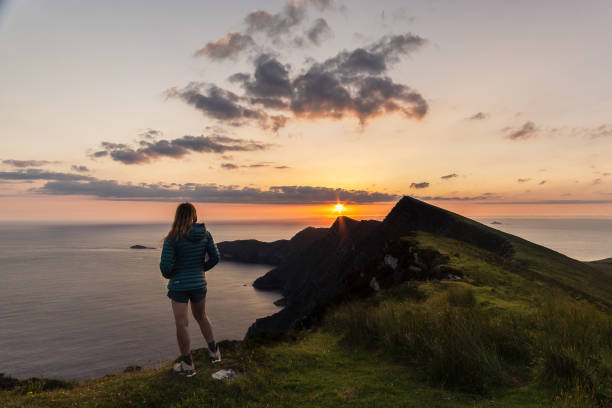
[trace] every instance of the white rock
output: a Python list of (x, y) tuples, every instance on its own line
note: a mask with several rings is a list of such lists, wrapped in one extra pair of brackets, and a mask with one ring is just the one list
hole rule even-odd
[(376, 277), (372, 277), (372, 278), (369, 285), (370, 285), (371, 288), (377, 292), (380, 291), (380, 287), (378, 281), (377, 283)]
[(397, 268), (398, 262), (398, 258), (396, 258), (391, 255), (385, 255), (384, 259), (384, 263), (389, 266), (394, 270)]
[(231, 369), (222, 369), (212, 374), (212, 378), (219, 380), (231, 380), (235, 378), (236, 377), (236, 373), (233, 369), (229, 368)]

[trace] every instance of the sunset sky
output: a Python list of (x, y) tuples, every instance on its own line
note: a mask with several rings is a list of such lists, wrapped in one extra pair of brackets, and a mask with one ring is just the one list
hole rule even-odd
[(346, 214), (360, 218), (383, 216), (401, 195), (409, 195), (467, 216), (612, 216), (612, 27), (611, 1), (368, 1), (354, 0), (238, 1), (22, 1), (0, 0), (0, 220), (164, 220), (180, 200), (194, 201), (209, 220), (333, 218), (335, 201), (347, 203)]

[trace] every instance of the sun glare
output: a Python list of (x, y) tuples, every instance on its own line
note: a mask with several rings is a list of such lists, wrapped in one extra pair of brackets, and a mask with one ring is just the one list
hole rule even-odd
[(334, 207), (334, 211), (338, 213), (342, 213), (343, 212), (345, 208), (343, 204), (339, 203), (337, 203)]

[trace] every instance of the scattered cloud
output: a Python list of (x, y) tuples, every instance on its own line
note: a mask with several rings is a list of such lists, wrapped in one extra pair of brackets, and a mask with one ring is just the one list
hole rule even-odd
[(226, 186), (213, 184), (202, 184), (192, 183), (178, 184), (174, 183), (168, 184), (159, 183), (155, 184), (139, 183), (141, 184), (120, 183), (114, 180), (95, 180), (85, 182), (69, 181), (49, 181), (43, 187), (30, 189), (31, 192), (55, 195), (88, 195), (107, 200), (167, 201), (175, 201), (186, 200), (196, 202), (273, 204), (315, 204), (334, 203), (338, 200), (354, 204), (395, 201), (400, 196), (380, 192), (311, 186), (273, 186), (268, 189), (249, 187)]
[(592, 183), (593, 185), (597, 185), (602, 183), (602, 179), (600, 178), (596, 178), (598, 179), (594, 179)]
[(538, 185), (542, 185), (546, 183), (547, 181), (548, 180), (543, 180), (539, 182)]
[(503, 129), (503, 132), (506, 133), (505, 137), (512, 140), (522, 140), (530, 138), (536, 136), (538, 129), (535, 124), (535, 123), (531, 121), (526, 121), (521, 127), (516, 129), (508, 128)]
[(247, 27), (247, 32), (251, 33), (263, 33), (269, 38), (275, 40), (279, 40), (281, 36), (289, 34), (293, 28), (300, 24), (306, 18), (306, 8), (304, 3), (296, 1), (289, 1), (280, 12), (273, 14), (263, 10), (255, 10), (251, 12), (245, 17), (244, 21)]
[(159, 140), (152, 137), (142, 138), (138, 143), (138, 147), (134, 147), (124, 144), (103, 141), (101, 145), (104, 150), (93, 153), (94, 157), (110, 156), (113, 160), (126, 164), (144, 164), (164, 157), (181, 158), (193, 152), (221, 154), (228, 152), (242, 152), (268, 150), (276, 145), (259, 141), (234, 138), (220, 135), (204, 136), (196, 136), (186, 135), (182, 137), (170, 140), (164, 139)]
[(90, 171), (89, 168), (83, 165), (72, 165), (71, 168), (73, 171), (80, 172), (88, 172)]
[(487, 113), (482, 112), (478, 112), (468, 117), (467, 120), (482, 120), (487, 119), (490, 115)]
[(21, 160), (7, 159), (2, 161), (2, 163), (9, 165), (13, 167), (21, 168), (32, 167), (36, 167), (45, 165), (50, 164), (56, 164), (61, 162), (56, 161), (40, 160)]
[(230, 58), (234, 58), (244, 50), (254, 46), (256, 44), (250, 35), (244, 35), (237, 31), (233, 31), (216, 41), (209, 42), (205, 46), (194, 53), (194, 56), (206, 56), (213, 60), (224, 60)]
[(520, 183), (524, 183), (527, 182), (531, 180), (530, 178), (519, 178), (516, 180)]
[(426, 182), (414, 183), (415, 182), (411, 183), (410, 188), (421, 189), (429, 187), (430, 183)]
[(459, 176), (455, 173), (450, 174), (444, 175), (439, 178), (443, 179), (449, 179), (458, 177)]

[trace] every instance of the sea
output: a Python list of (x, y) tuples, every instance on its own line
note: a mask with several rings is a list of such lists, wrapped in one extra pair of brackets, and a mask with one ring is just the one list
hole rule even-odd
[[(0, 373), (18, 378), (40, 377), (64, 379), (79, 379), (102, 376), (124, 370), (127, 366), (158, 367), (179, 356), (175, 333), (175, 327), (166, 288), (167, 282), (161, 275), (159, 268), (161, 239), (168, 230), (168, 224), (92, 224), (64, 225), (25, 223), (1, 223), (0, 228)], [(259, 291), (252, 287), (252, 282), (272, 268), (265, 265), (252, 265), (222, 261), (206, 274), (208, 286), (206, 309), (217, 340), (242, 339), (248, 328), (256, 319), (275, 313), (280, 309), (272, 303), (281, 297), (280, 293)], [(576, 218), (556, 218), (474, 217), (477, 221), (548, 247), (577, 259), (586, 261), (612, 257), (612, 219)], [(207, 223), (216, 242), (251, 238), (267, 241), (289, 238), (306, 226), (302, 223), (236, 223)], [(190, 315), (190, 329), (192, 348), (205, 347), (205, 342), (195, 321)], [(136, 250), (129, 247), (136, 244), (156, 248)]]

